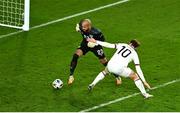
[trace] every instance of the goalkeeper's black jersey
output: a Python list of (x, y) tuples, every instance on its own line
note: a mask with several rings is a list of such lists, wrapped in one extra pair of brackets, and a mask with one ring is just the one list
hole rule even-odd
[(81, 31), (82, 36), (83, 38), (83, 42), (86, 42), (87, 43), (86, 39), (89, 38), (93, 38), (97, 40), (104, 41), (105, 40), (104, 36), (100, 30), (93, 27), (92, 27), (90, 31), (91, 32), (86, 33), (88, 32), (85, 32)]

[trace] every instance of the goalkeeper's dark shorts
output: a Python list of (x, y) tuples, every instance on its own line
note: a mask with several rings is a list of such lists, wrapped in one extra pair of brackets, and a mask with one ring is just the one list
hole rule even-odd
[(106, 58), (105, 57), (105, 53), (104, 55), (103, 47), (99, 45), (98, 45), (93, 48), (89, 48), (87, 45), (87, 43), (81, 43), (81, 45), (76, 49), (81, 49), (83, 51), (83, 55), (84, 55), (90, 51), (94, 53), (94, 55), (98, 57), (100, 59)]

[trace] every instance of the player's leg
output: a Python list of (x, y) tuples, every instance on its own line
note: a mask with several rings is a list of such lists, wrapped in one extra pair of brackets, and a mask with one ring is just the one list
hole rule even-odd
[(86, 54), (89, 50), (89, 48), (88, 48), (86, 43), (82, 42), (81, 41), (81, 46), (76, 50), (75, 54), (74, 54), (70, 64), (70, 74), (68, 82), (68, 84), (72, 84), (74, 80), (74, 76), (73, 76), (75, 68), (76, 68), (78, 62), (78, 58), (81, 56)]
[(81, 49), (77, 49), (73, 56), (72, 61), (71, 59), (70, 70), (70, 75), (73, 75), (75, 69), (77, 65), (78, 59), (79, 57), (83, 55), (83, 51)]
[(134, 72), (133, 71), (130, 75), (130, 77), (133, 81), (134, 80), (136, 86), (141, 92), (144, 97), (147, 98), (153, 97), (153, 95), (148, 94), (145, 89), (143, 84), (138, 75)]
[[(100, 63), (104, 65), (105, 66), (107, 66), (108, 62), (107, 58), (105, 56), (102, 46), (97, 46), (91, 49), (91, 50), (99, 59)], [(112, 74), (115, 76), (116, 80), (116, 85), (120, 85), (122, 82), (120, 76), (119, 76), (115, 74)]]
[[(120, 76), (113, 73), (112, 73), (116, 79), (115, 80), (116, 85), (121, 85), (122, 83), (121, 77)], [(104, 64), (102, 65), (107, 66), (108, 62), (108, 59), (107, 61), (106, 57), (102, 58), (99, 59), (101, 64)], [(105, 55), (104, 54), (104, 56), (105, 56)]]
[(68, 84), (72, 84), (74, 80), (73, 73), (74, 75), (74, 71), (77, 65), (78, 59), (79, 57), (83, 55), (83, 51), (81, 49), (77, 49), (73, 56), (73, 57), (70, 64), (70, 74), (68, 82)]
[(104, 70), (98, 74), (96, 78), (94, 80), (88, 87), (89, 90), (93, 90), (92, 89), (99, 81), (103, 80), (105, 76), (109, 73), (106, 67), (105, 70)]
[(108, 62), (107, 58), (106, 58), (104, 54), (103, 57), (98, 56), (99, 58), (100, 63), (104, 65), (105, 66), (107, 66)]
[(149, 94), (146, 92), (146, 91), (142, 82), (137, 74), (129, 68), (124, 68), (121, 74), (125, 76), (126, 77), (130, 77), (134, 82), (136, 86), (140, 91), (145, 98), (148, 98), (154, 96)]

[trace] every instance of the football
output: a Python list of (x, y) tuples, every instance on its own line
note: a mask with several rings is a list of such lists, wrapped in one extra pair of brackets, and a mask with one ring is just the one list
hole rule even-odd
[(88, 42), (87, 46), (91, 48), (94, 48), (96, 45), (96, 43), (90, 42)]
[(52, 84), (53, 88), (57, 89), (61, 89), (63, 87), (63, 83), (62, 80), (58, 79), (54, 80)]

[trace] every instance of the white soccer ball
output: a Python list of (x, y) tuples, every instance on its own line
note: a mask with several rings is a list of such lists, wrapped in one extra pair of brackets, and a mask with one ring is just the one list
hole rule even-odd
[(62, 88), (63, 87), (63, 83), (62, 80), (58, 79), (54, 80), (52, 84), (53, 88), (58, 89)]
[(94, 48), (97, 44), (92, 42), (88, 42), (87, 46), (91, 48)]

